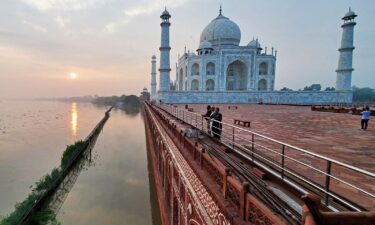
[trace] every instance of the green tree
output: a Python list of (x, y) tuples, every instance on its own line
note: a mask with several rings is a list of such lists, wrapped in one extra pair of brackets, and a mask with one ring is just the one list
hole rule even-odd
[(353, 102), (375, 102), (375, 90), (371, 88), (366, 87), (364, 88), (359, 88), (355, 86), (353, 86)]
[(286, 87), (282, 87), (284, 88), (280, 89), (280, 91), (294, 91), (291, 89)]
[(124, 100), (124, 104), (131, 105), (136, 107), (140, 106), (140, 102), (139, 97), (138, 97), (134, 95), (128, 95), (130, 96), (126, 96)]
[(327, 91), (335, 91), (335, 88), (333, 87), (328, 87), (324, 90)]
[(303, 90), (304, 91), (320, 91), (321, 89), (321, 85), (319, 84), (313, 84), (310, 86), (305, 86)]

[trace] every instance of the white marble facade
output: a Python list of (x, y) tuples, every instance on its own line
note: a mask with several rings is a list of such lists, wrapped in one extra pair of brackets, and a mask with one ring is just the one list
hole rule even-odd
[(270, 91), (274, 90), (276, 58), (276, 51), (271, 50), (269, 55), (262, 48), (258, 40), (253, 40), (244, 46), (240, 46), (241, 32), (237, 24), (221, 14), (221, 12), (203, 31), (200, 37), (200, 43), (196, 53), (191, 52), (183, 54), (178, 60), (176, 71), (176, 90), (181, 91), (254, 91), (259, 90), (266, 91)]

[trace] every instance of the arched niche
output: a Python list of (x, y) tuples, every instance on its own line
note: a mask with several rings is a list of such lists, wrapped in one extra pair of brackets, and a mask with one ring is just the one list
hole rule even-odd
[(197, 75), (199, 75), (199, 64), (198, 63), (194, 63), (191, 68), (191, 74), (192, 76)]
[(215, 87), (215, 81), (212, 79), (208, 79), (206, 82), (206, 91), (213, 91)]
[(228, 65), (226, 72), (227, 90), (246, 90), (248, 81), (247, 77), (248, 71), (246, 64), (241, 61), (237, 60)]
[(268, 64), (265, 62), (263, 62), (259, 64), (259, 75), (267, 75), (268, 73)]
[(260, 81), (259, 79), (258, 86), (258, 90), (263, 91), (267, 90), (267, 80), (263, 79), (261, 79)]
[(179, 74), (179, 90), (183, 90), (183, 83), (184, 77), (183, 70), (181, 67)]
[(191, 89), (192, 91), (196, 91), (199, 90), (199, 81), (197, 79), (193, 79), (191, 83)]
[(215, 75), (215, 64), (211, 62), (209, 62), (208, 64), (207, 62), (206, 69), (206, 75)]

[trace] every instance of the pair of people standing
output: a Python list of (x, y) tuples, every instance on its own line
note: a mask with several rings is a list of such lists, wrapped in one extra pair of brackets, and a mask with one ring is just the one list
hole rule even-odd
[(368, 106), (366, 106), (361, 113), (361, 129), (366, 130), (367, 130), (369, 118), (370, 118), (371, 113)]
[(222, 122), (222, 114), (220, 113), (220, 109), (217, 107), (212, 107), (209, 105), (208, 104), (206, 114), (203, 116), (206, 118), (208, 129), (208, 133), (214, 137), (220, 140), (221, 136), (222, 126), (221, 120)]

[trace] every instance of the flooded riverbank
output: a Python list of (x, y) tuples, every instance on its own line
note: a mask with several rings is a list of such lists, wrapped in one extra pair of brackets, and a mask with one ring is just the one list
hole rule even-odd
[[(81, 171), (60, 209), (58, 215), (58, 221), (64, 224), (161, 224), (158, 220), (158, 212), (154, 190), (149, 175), (143, 120), (140, 113), (129, 114), (122, 110), (114, 109), (102, 133), (99, 137), (91, 156), (92, 162)], [(0, 114), (0, 125), (6, 128), (6, 132), (0, 135), (0, 164), (1, 168), (0, 177), (3, 181), (0, 185), (0, 214), (5, 215), (11, 211), (16, 201), (21, 201), (30, 190), (29, 186), (58, 164), (62, 152), (68, 144), (75, 140), (83, 139), (96, 124), (102, 116), (106, 109), (89, 104), (82, 104), (54, 102), (1, 102), (8, 109)]]

